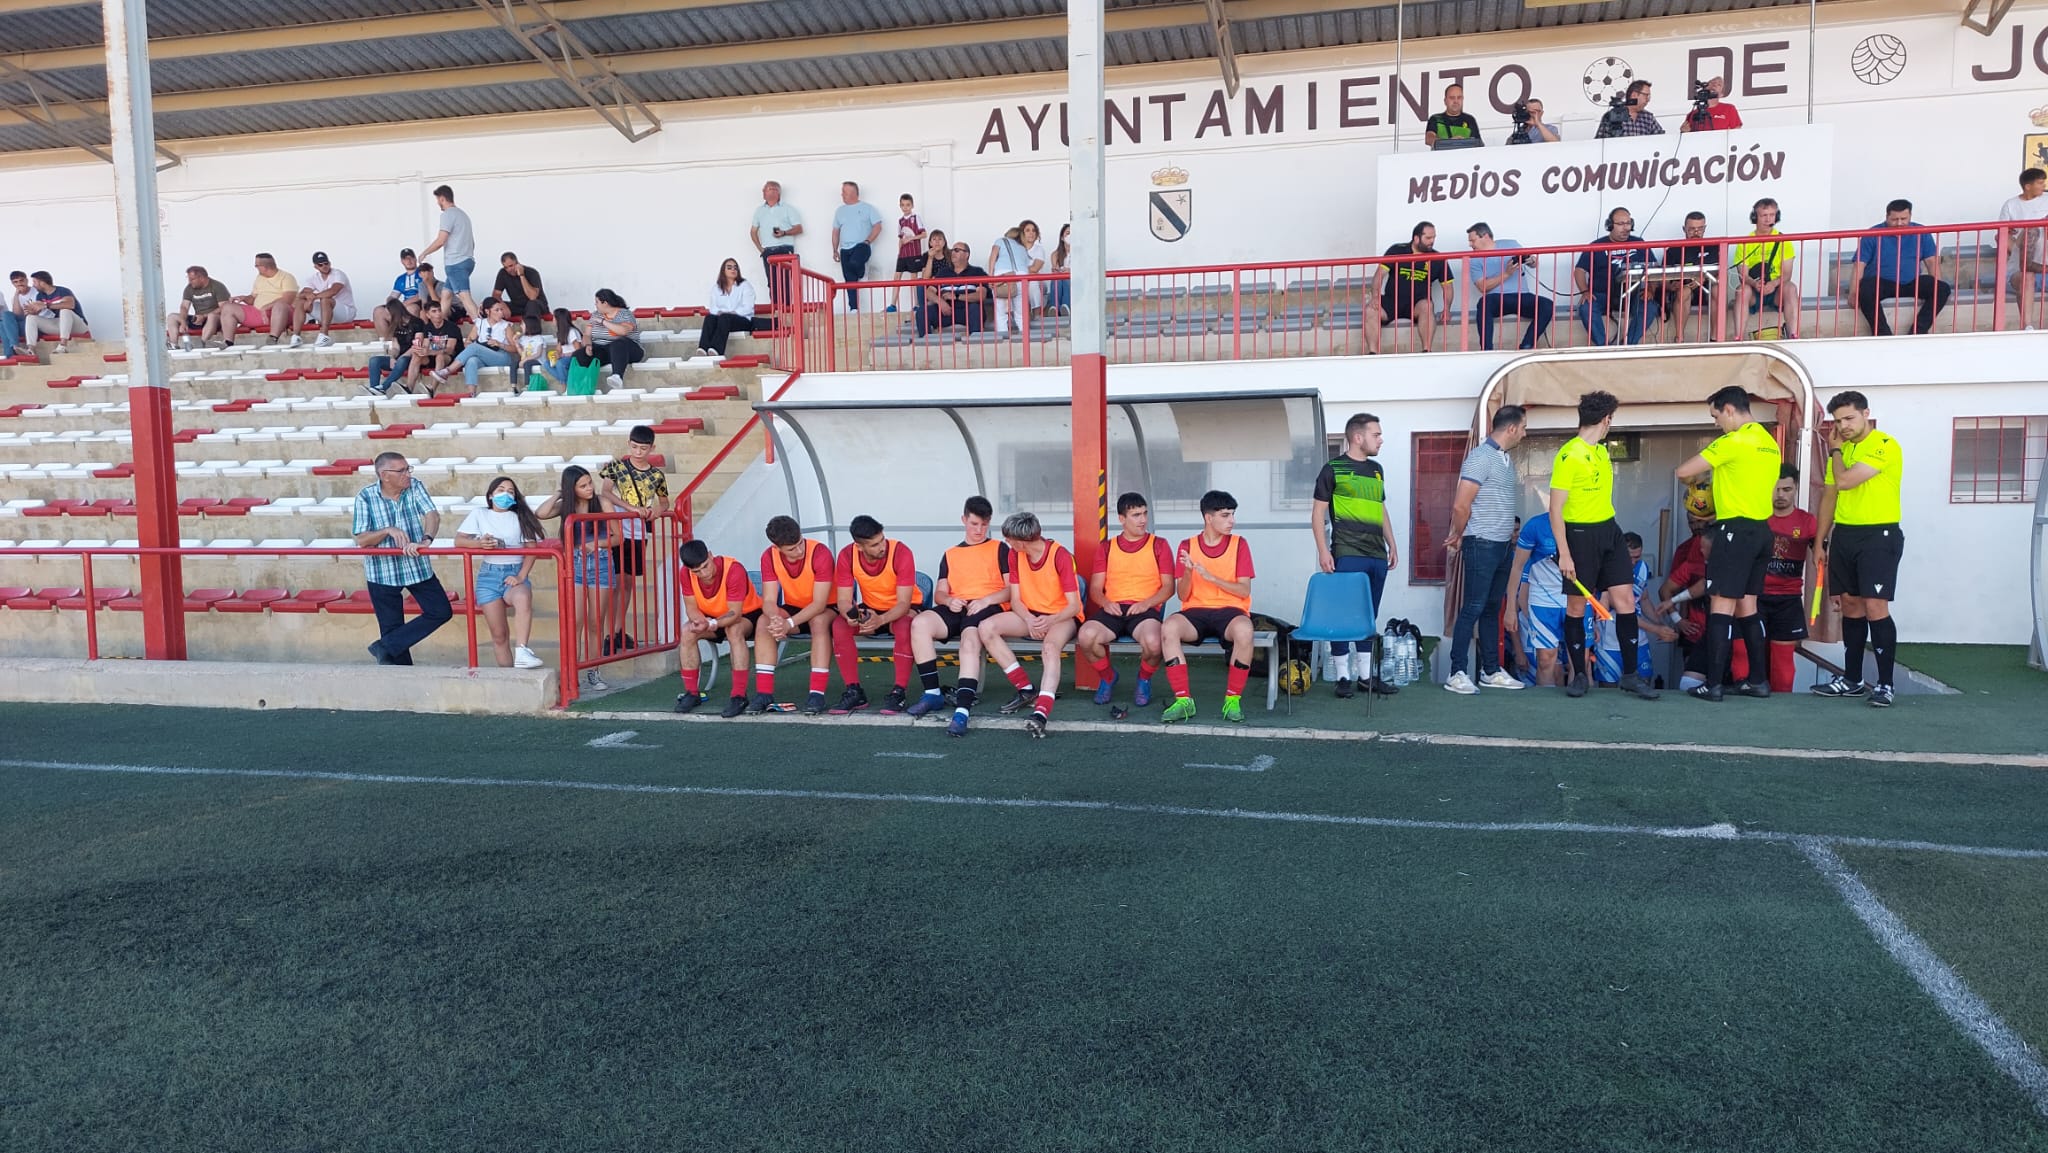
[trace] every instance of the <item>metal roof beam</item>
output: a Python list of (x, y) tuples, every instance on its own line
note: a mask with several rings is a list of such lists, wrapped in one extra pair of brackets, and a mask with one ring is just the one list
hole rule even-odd
[[(97, 143), (86, 130), (88, 125), (97, 126), (106, 123), (105, 104), (98, 105), (96, 111), (45, 84), (36, 76), (0, 59), (0, 78), (21, 83), (26, 87), (35, 103), (34, 109), (19, 106), (6, 109), (21, 119), (53, 132), (68, 143), (106, 163), (113, 163), (113, 154)], [(159, 171), (183, 164), (182, 158), (159, 143), (156, 147)]]
[(476, 0), (502, 27), (630, 142), (636, 142), (660, 130), (661, 122), (649, 108), (602, 60), (590, 53), (576, 37), (535, 0)]

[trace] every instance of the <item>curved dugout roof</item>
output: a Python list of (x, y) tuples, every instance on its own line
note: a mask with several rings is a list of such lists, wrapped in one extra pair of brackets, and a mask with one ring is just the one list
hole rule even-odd
[[(165, 142), (288, 131), (586, 108), (585, 102), (502, 24), (483, 0), (147, 0), (158, 140)], [(1064, 0), (560, 0), (545, 8), (618, 77), (632, 98), (651, 104), (1061, 72), (1066, 62)], [(0, 55), (0, 154), (106, 143), (102, 11), (97, 1), (0, 0), (6, 52)], [(1523, 0), (1422, 0), (1402, 6), (1405, 39), (1802, 5), (1799, 0), (1630, 0), (1524, 8)], [(1343, 0), (1228, 0), (1226, 10), (1239, 56), (1395, 40), (1396, 7)], [(1110, 67), (1209, 58), (1215, 53), (1203, 0), (1107, 0), (1107, 63)]]

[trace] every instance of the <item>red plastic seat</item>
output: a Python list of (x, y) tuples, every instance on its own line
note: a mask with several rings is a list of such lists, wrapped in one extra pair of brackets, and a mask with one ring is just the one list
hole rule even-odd
[(4, 603), (5, 607), (12, 610), (23, 611), (50, 610), (54, 604), (49, 600), (33, 595), (29, 595), (24, 589), (24, 595), (8, 598)]
[(0, 605), (4, 605), (13, 600), (28, 597), (31, 591), (27, 586), (0, 586)]
[(54, 602), (63, 599), (80, 596), (83, 590), (76, 586), (52, 586), (34, 590), (32, 596)]
[(228, 505), (249, 508), (264, 506), (270, 503), (269, 498), (259, 497), (244, 496), (231, 498), (226, 502)]
[(67, 510), (64, 506), (47, 503), (41, 506), (24, 508), (20, 510), (20, 514), (25, 517), (56, 517), (65, 515)]
[(205, 612), (216, 603), (234, 596), (236, 590), (221, 588), (189, 590), (185, 594), (183, 607), (186, 612)]
[(322, 604), (322, 610), (329, 613), (339, 613), (357, 615), (369, 615), (375, 611), (367, 590), (356, 590), (345, 596)]
[(103, 361), (107, 363), (125, 363), (127, 360), (127, 355), (124, 351), (120, 353), (103, 354)]
[(632, 310), (633, 316), (637, 319), (650, 319), (662, 316), (662, 309), (649, 307), (647, 308), (636, 308)]
[(272, 602), (269, 606), (273, 613), (317, 613), (331, 603), (343, 599), (344, 593), (340, 590), (316, 590), (303, 590), (292, 596)]
[(247, 506), (222, 504), (216, 504), (203, 508), (204, 515), (210, 518), (219, 517), (239, 517), (246, 516), (249, 510)]
[(106, 608), (112, 611), (125, 612), (140, 612), (143, 608), (143, 599), (137, 596), (128, 596), (115, 599), (106, 604)]
[(287, 590), (275, 588), (260, 588), (243, 591), (240, 595), (215, 602), (213, 606), (215, 611), (227, 613), (259, 613), (272, 603), (283, 600), (287, 595)]
[(67, 510), (67, 515), (75, 517), (104, 517), (110, 514), (107, 507), (95, 504), (75, 505)]
[(266, 381), (277, 382), (295, 381), (301, 378), (302, 370), (294, 369), (281, 370), (283, 371), (267, 373), (265, 377)]
[(47, 505), (67, 509), (90, 503), (82, 498), (54, 498), (46, 502)]
[(213, 430), (209, 428), (197, 427), (177, 431), (172, 437), (173, 442), (179, 444), (187, 444), (195, 442), (200, 435), (211, 433)]
[[(94, 588), (92, 600), (104, 607), (114, 600), (129, 596), (132, 591), (125, 587), (103, 587)], [(73, 611), (83, 611), (87, 606), (87, 599), (81, 592), (75, 595), (59, 598), (54, 601), (56, 608)], [(54, 590), (41, 590), (37, 595), (46, 595)]]
[(122, 462), (106, 469), (93, 470), (92, 476), (97, 479), (127, 479), (133, 477), (135, 469), (132, 462)]

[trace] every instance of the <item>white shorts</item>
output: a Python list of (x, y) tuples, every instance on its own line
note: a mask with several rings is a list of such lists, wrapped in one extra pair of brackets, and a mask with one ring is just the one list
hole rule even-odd
[[(354, 322), (357, 318), (356, 313), (352, 304), (335, 303), (333, 310), (332, 321), (337, 324)], [(313, 301), (309, 310), (312, 316), (317, 319), (319, 315), (319, 301)]]

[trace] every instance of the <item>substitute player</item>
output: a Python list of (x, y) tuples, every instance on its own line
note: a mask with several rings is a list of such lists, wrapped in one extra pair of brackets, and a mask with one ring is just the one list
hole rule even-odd
[(965, 538), (943, 554), (934, 588), (934, 605), (914, 617), (911, 641), (923, 692), (907, 711), (912, 718), (921, 717), (943, 706), (937, 662), (937, 642), (958, 638), (961, 676), (955, 694), (955, 720), (964, 732), (966, 719), (978, 694), (982, 655), (977, 625), (1005, 609), (1010, 546), (988, 537), (993, 510), (987, 498), (977, 495), (966, 500), (961, 518)]
[(922, 595), (917, 586), (914, 559), (909, 547), (886, 537), (883, 524), (863, 514), (852, 519), (848, 529), (853, 541), (838, 554), (834, 582), (838, 603), (838, 619), (834, 627), (834, 649), (845, 689), (833, 713), (841, 716), (866, 708), (869, 703), (859, 679), (858, 640), (887, 631), (893, 639), (893, 686), (882, 707), (883, 714), (899, 713), (906, 707), (908, 683), (913, 669), (911, 646), (912, 617), (922, 607)]
[(1768, 679), (1774, 692), (1790, 692), (1795, 680), (1795, 655), (1798, 643), (1806, 638), (1808, 625), (1805, 570), (1808, 553), (1818, 537), (1818, 520), (1813, 513), (1797, 507), (1800, 473), (1795, 465), (1783, 464), (1773, 498), (1773, 515), (1767, 523), (1773, 538), (1771, 558), (1767, 561), (1763, 595), (1758, 600), (1769, 648)]
[(1076, 640), (1077, 660), (1094, 669), (1100, 679), (1093, 703), (1110, 704), (1117, 682), (1109, 656), (1109, 645), (1120, 640), (1135, 640), (1141, 652), (1133, 703), (1139, 709), (1150, 705), (1151, 679), (1161, 660), (1161, 632), (1164, 604), (1173, 594), (1175, 582), (1174, 556), (1169, 544), (1149, 531), (1149, 506), (1142, 494), (1131, 492), (1120, 495), (1117, 508), (1121, 531), (1099, 551), (1096, 568), (1088, 583), (1088, 618), (1081, 626)]
[(1740, 695), (1767, 699), (1772, 689), (1762, 673), (1768, 666), (1765, 630), (1758, 611), (1773, 540), (1768, 523), (1782, 466), (1782, 453), (1774, 435), (1752, 417), (1748, 394), (1741, 386), (1731, 385), (1719, 390), (1708, 399), (1710, 415), (1724, 434), (1674, 470), (1679, 481), (1688, 482), (1711, 471), (1716, 537), (1706, 570), (1709, 611), (1706, 634), (1707, 674), (1705, 683), (1688, 691), (1696, 699), (1720, 703), (1734, 635), (1741, 633), (1751, 676), (1736, 687)]
[[(1872, 708), (1892, 705), (1897, 629), (1890, 611), (1904, 544), (1900, 504), (1902, 453), (1899, 442), (1870, 423), (1867, 398), (1858, 391), (1844, 391), (1830, 399), (1829, 458), (1823, 480), (1825, 487), (1819, 519), (1820, 561), (1830, 593), (1840, 596), (1843, 619), (1844, 668), (1854, 681), (1840, 675), (1811, 690), (1818, 696), (1843, 698), (1868, 696)], [(1861, 676), (1866, 636), (1876, 664), (1877, 684), (1866, 687)]]
[(765, 615), (761, 626), (766, 635), (756, 647), (756, 695), (753, 712), (767, 711), (761, 693), (771, 705), (777, 650), (774, 646), (808, 632), (811, 644), (811, 666), (804, 712), (810, 716), (824, 713), (835, 612), (833, 557), (827, 545), (803, 537), (796, 519), (779, 515), (769, 520), (765, 530), (771, 546), (763, 552), (760, 565), (764, 601), (776, 608)]
[[(1313, 487), (1310, 526), (1321, 572), (1365, 572), (1367, 577), (1374, 616), (1377, 621), (1389, 571), (1398, 565), (1398, 551), (1392, 515), (1388, 507), (1384, 468), (1374, 458), (1383, 444), (1383, 431), (1376, 415), (1358, 412), (1346, 422), (1344, 452), (1324, 464)], [(1370, 651), (1354, 652), (1353, 642), (1337, 641), (1329, 644), (1336, 697), (1349, 698), (1356, 694), (1355, 679), (1363, 677), (1370, 664)], [(1375, 675), (1364, 688), (1383, 696), (1395, 695), (1399, 689)]]
[(1568, 674), (1566, 695), (1582, 698), (1591, 686), (1587, 664), (1586, 593), (1606, 594), (1613, 611), (1620, 650), (1621, 689), (1649, 701), (1661, 695), (1635, 673), (1639, 636), (1630, 560), (1612, 501), (1613, 473), (1610, 455), (1604, 444), (1619, 402), (1611, 393), (1596, 391), (1581, 395), (1578, 404), (1578, 431), (1556, 454), (1551, 475), (1548, 518), (1560, 545), (1559, 568), (1567, 598), (1564, 627)]
[[(1034, 738), (1044, 737), (1061, 674), (1061, 653), (1075, 636), (1083, 614), (1083, 602), (1073, 556), (1067, 548), (1044, 537), (1037, 516), (1024, 511), (1007, 517), (1001, 532), (1009, 547), (1009, 563), (1006, 570), (1009, 608), (976, 626), (983, 646), (1017, 692), (1000, 710), (1005, 715), (1030, 707), (1025, 729)], [(1027, 637), (1040, 642), (1043, 673), (1034, 699), (1030, 678), (1004, 638)], [(949, 725), (950, 734), (963, 735), (966, 727), (964, 717), (956, 713), (957, 729)]]
[[(702, 541), (687, 541), (679, 548), (680, 582), (686, 619), (682, 625), (678, 653), (685, 692), (676, 698), (675, 713), (690, 713), (706, 701), (700, 684), (701, 666), (699, 642), (723, 636), (729, 647), (730, 697), (721, 715), (729, 720), (748, 708), (747, 683), (750, 643), (762, 614), (763, 602), (743, 565), (733, 558), (713, 555)], [(769, 690), (759, 712), (772, 703), (772, 671), (774, 658), (771, 652), (767, 662), (770, 666)]]
[(1250, 670), (1254, 631), (1249, 615), (1254, 568), (1248, 543), (1233, 533), (1237, 503), (1230, 493), (1213, 489), (1200, 498), (1204, 527), (1200, 535), (1184, 540), (1177, 551), (1177, 593), (1183, 609), (1165, 620), (1162, 630), (1162, 653), (1175, 700), (1161, 715), (1165, 723), (1190, 720), (1197, 711), (1190, 694), (1184, 647), (1215, 639), (1229, 647), (1230, 659), (1222, 716), (1230, 722), (1242, 722), (1241, 695)]

